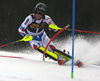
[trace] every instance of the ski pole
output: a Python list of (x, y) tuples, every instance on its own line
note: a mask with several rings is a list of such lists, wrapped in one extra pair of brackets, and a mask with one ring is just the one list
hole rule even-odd
[(0, 48), (10, 45), (16, 43), (23, 41), (29, 41), (33, 39), (33, 36), (29, 35), (31, 36), (26, 36), (22, 39), (18, 40), (17, 41), (6, 44), (0, 46)]
[[(96, 34), (100, 34), (100, 32), (94, 32), (90, 31), (78, 30), (73, 30), (77, 32), (78, 32), (91, 33)], [(57, 26), (53, 24), (52, 24), (48, 26), (50, 27), (49, 28), (61, 30), (62, 28)], [(66, 29), (64, 30), (72, 31), (72, 29)]]
[(10, 45), (21, 41), (19, 40), (17, 41), (6, 44), (0, 46), (0, 48)]

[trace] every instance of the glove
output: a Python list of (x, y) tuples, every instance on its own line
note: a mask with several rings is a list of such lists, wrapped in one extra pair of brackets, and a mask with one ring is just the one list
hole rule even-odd
[(59, 29), (55, 30), (57, 29), (53, 29), (49, 28), (50, 32), (51, 31), (57, 32), (58, 30)]

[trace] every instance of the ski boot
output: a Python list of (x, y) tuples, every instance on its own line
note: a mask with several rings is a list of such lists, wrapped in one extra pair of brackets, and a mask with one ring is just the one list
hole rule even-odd
[(58, 64), (61, 65), (65, 64), (66, 61), (62, 60), (60, 60), (59, 59)]
[(61, 65), (65, 64), (65, 63), (68, 61), (63, 58), (59, 56), (58, 57), (58, 64)]
[(83, 66), (83, 63), (79, 60), (74, 64), (77, 65), (79, 68)]

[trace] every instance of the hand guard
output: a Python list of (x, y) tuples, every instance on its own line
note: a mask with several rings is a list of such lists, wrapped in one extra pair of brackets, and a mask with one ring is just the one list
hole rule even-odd
[(22, 40), (25, 41), (29, 41), (33, 39), (33, 36), (29, 34), (26, 34)]

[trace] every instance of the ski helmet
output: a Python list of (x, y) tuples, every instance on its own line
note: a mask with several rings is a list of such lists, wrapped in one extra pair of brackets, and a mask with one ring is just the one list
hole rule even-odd
[(35, 7), (35, 11), (34, 11), (36, 15), (37, 11), (41, 11), (43, 14), (44, 16), (46, 14), (47, 10), (47, 8), (45, 4), (43, 3), (38, 3)]

